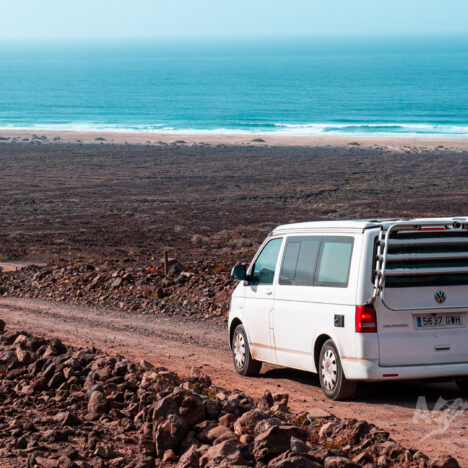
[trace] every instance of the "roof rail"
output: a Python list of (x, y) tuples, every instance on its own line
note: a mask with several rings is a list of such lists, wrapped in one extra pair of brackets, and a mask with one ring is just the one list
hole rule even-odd
[[(386, 277), (417, 275), (452, 274), (468, 273), (468, 266), (448, 268), (444, 267), (438, 268), (411, 269), (411, 262), (421, 260), (456, 260), (468, 258), (468, 252), (419, 254), (415, 253), (403, 254), (388, 254), (389, 246), (434, 245), (440, 245), (458, 243), (468, 243), (468, 222), (468, 217), (456, 217), (454, 218), (432, 219), (416, 219), (404, 221), (399, 221), (387, 226), (381, 225), (377, 243), (377, 251), (375, 257), (374, 281), (373, 296), (366, 301), (366, 305), (372, 305), (379, 296), (386, 307), (392, 310), (408, 310), (406, 309), (395, 309), (385, 303), (384, 292), (385, 281)], [(389, 239), (393, 233), (414, 233), (439, 232), (437, 231), (467, 233), (464, 237), (436, 237), (430, 238), (424, 237), (418, 238)], [(388, 261), (408, 262), (408, 267), (400, 268), (387, 268)], [(429, 310), (425, 307), (420, 309)]]

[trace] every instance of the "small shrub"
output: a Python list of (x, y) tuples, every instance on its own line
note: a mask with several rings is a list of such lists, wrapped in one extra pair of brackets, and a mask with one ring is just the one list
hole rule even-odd
[(202, 247), (203, 245), (203, 238), (201, 235), (197, 234), (194, 234), (191, 239), (192, 243), (199, 247)]

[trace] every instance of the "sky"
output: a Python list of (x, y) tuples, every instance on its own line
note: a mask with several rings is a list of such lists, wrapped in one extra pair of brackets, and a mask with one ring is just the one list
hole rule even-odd
[(0, 0), (2, 19), (0, 38), (20, 40), (66, 38), (74, 39), (103, 38), (187, 38), (271, 36), (283, 37), (327, 35), (335, 36), (352, 35), (434, 35), (459, 34), (468, 35), (468, 0), (197, 0), (27, 0)]

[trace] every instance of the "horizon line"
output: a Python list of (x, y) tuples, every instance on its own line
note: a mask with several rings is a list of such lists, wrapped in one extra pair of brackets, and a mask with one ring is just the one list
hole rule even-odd
[(468, 39), (468, 31), (436, 31), (434, 32), (404, 32), (397, 35), (391, 32), (371, 32), (367, 33), (357, 32), (346, 32), (338, 34), (334, 33), (320, 33), (304, 34), (300, 33), (296, 34), (251, 34), (233, 35), (229, 34), (189, 35), (184, 36), (176, 35), (139, 35), (117, 36), (89, 36), (85, 37), (75, 36), (36, 36), (20, 37), (10, 36), (0, 37), (0, 42), (20, 42), (41, 41), (46, 42), (59, 40), (72, 41), (117, 41), (168, 40), (173, 41), (222, 39), (229, 40), (268, 40), (275, 39), (282, 40), (289, 39), (293, 40), (308, 39), (322, 39), (376, 38), (400, 40), (407, 38), (464, 38)]

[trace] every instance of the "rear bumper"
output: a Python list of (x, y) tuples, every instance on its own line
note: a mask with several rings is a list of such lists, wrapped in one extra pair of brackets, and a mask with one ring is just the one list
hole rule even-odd
[(371, 360), (348, 358), (342, 358), (341, 361), (346, 378), (350, 380), (378, 381), (393, 380), (407, 380), (431, 378), (444, 377), (468, 376), (468, 362), (463, 363), (425, 365), (405, 366), (381, 367), (377, 360)]

